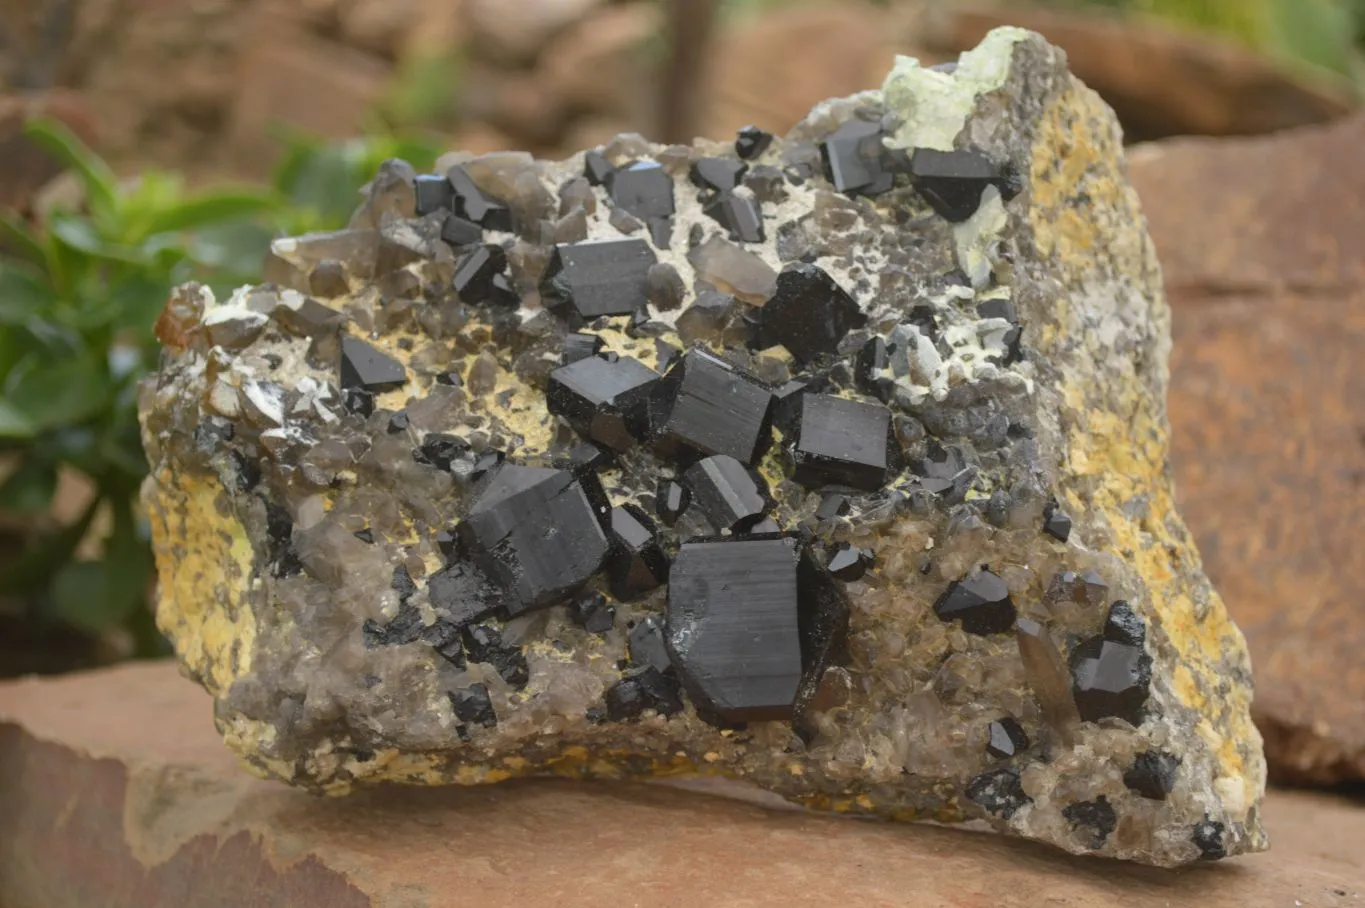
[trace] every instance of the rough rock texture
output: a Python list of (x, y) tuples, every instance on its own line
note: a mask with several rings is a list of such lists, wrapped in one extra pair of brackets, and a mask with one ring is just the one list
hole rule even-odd
[(1265, 736), (1272, 777), (1323, 782), (1365, 778), (1365, 617), (1358, 596), (1365, 579), (1365, 420), (1359, 405), (1365, 393), (1365, 245), (1365, 209), (1341, 201), (1365, 196), (1365, 163), (1357, 151), (1365, 138), (1365, 118), (1357, 115), (1328, 127), (1303, 129), (1262, 139), (1166, 142), (1133, 152), (1133, 178), (1151, 223), (1175, 309), (1171, 404), (1177, 489), (1212, 578), (1246, 632), (1259, 679), (1252, 713)]
[(1093, 861), (961, 829), (859, 822), (706, 796), (708, 791), (626, 783), (597, 785), (542, 779), (446, 790), (376, 789), (343, 799), (317, 799), (242, 772), (213, 729), (206, 694), (177, 677), (175, 665), (165, 661), (49, 680), (0, 683), (0, 903), (9, 908), (433, 908), (636, 905), (646, 908), (819, 905), (1032, 906), (1051, 903), (1077, 908), (1200, 906), (1207, 908), (1357, 908), (1365, 898), (1365, 867), (1358, 844), (1365, 835), (1365, 804), (1347, 799), (1272, 789), (1264, 802), (1264, 820), (1276, 847), (1267, 855), (1174, 871)]
[[(1170, 317), (1110, 110), (1066, 72), (1063, 55), (1034, 35), (1000, 29), (948, 74), (899, 60), (882, 89), (826, 104), (752, 160), (743, 187), (717, 189), (731, 144), (660, 148), (632, 135), (558, 165), (509, 154), (443, 161), (444, 180), (389, 161), (344, 233), (277, 241), (262, 285), (219, 305), (201, 287), (182, 288), (157, 324), (167, 355), (143, 390), (144, 441), (153, 467), (146, 489), (162, 583), (158, 617), (188, 672), (214, 695), (219, 731), (258, 773), (329, 794), (380, 781), (484, 783), (533, 774), (612, 778), (702, 773), (741, 778), (811, 808), (900, 819), (987, 820), (999, 829), (1071, 850), (1168, 865), (1261, 849), (1264, 773), (1246, 653), (1172, 504), (1164, 400)], [(606, 589), (606, 568), (649, 547), (641, 531), (689, 570), (686, 585), (629, 584), (607, 628), (592, 630), (566, 606), (583, 588)], [(653, 514), (659, 482), (687, 478), (706, 456), (713, 487), (671, 527), (617, 531), (612, 506)], [(599, 335), (607, 364), (551, 418), (544, 397), (570, 329)], [(690, 293), (677, 310), (649, 304), (648, 262), (672, 265)], [(682, 352), (677, 328), (697, 294), (708, 299), (701, 346)], [(1023, 732), (1008, 758), (988, 746), (992, 725), (1011, 718)], [(605, 240), (624, 250), (619, 268), (563, 245)], [(1126, 782), (1136, 766), (1178, 764), (1169, 786)], [(842, 542), (866, 549), (866, 570), (824, 564)], [(709, 586), (693, 569), (704, 546), (719, 581)], [(749, 570), (735, 545), (763, 550)], [(641, 385), (639, 363), (667, 374)], [(583, 445), (607, 437), (618, 455)]]

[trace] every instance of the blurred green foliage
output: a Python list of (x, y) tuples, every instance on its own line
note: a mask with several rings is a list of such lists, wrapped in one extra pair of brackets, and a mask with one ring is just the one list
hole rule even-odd
[[(139, 515), (135, 497), (146, 470), (136, 419), (137, 384), (159, 355), (152, 327), (172, 287), (189, 279), (204, 281), (220, 295), (257, 278), (271, 236), (343, 227), (358, 199), (356, 192), (386, 157), (401, 156), (424, 168), (435, 160), (434, 146), (385, 136), (327, 145), (292, 134), (272, 187), (189, 190), (177, 175), (153, 170), (124, 183), (62, 124), (43, 121), (28, 124), (27, 134), (54, 155), (79, 179), (83, 200), (76, 210), (53, 210), (28, 223), (12, 213), (0, 213), (0, 455), (15, 466), (0, 486), (0, 515), (27, 528), (20, 553), (9, 552), (0, 566), (0, 596), (21, 602), (31, 617), (57, 621), (93, 635), (119, 625), (131, 631), (139, 655), (154, 654), (163, 645), (145, 605), (152, 567), (145, 522)], [(50, 517), (60, 470), (73, 470), (89, 479), (95, 494), (78, 518), (59, 526)], [(77, 557), (98, 516), (104, 532), (97, 557)]]
[(1292, 66), (1309, 66), (1347, 76), (1359, 90), (1365, 87), (1365, 0), (1048, 0), (1050, 5), (1109, 10), (1125, 14), (1146, 15), (1176, 25), (1182, 25), (1218, 33), (1276, 57)]

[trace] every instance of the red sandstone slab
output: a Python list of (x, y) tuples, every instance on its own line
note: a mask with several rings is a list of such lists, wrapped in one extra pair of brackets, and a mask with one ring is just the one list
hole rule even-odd
[(0, 904), (8, 908), (272, 908), (624, 906), (955, 906), (1151, 906), (1352, 908), (1365, 904), (1365, 805), (1320, 795), (1274, 791), (1265, 807), (1273, 852), (1174, 872), (1056, 854), (1038, 845), (960, 830), (885, 824), (802, 814), (658, 786), (592, 785), (543, 781), (470, 789), (374, 791), (330, 802), (253, 779), (238, 769), (212, 729), (209, 699), (164, 662), (49, 680), (0, 684)]

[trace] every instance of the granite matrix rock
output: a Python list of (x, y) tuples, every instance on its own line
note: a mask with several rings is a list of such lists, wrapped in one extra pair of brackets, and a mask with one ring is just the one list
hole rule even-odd
[(945, 72), (900, 59), (881, 89), (819, 105), (783, 139), (746, 127), (735, 140), (663, 147), (629, 134), (558, 164), (510, 153), (446, 156), (431, 175), (391, 160), (367, 188), (347, 230), (275, 241), (262, 283), (220, 302), (197, 284), (178, 288), (158, 325), (164, 362), (142, 388), (143, 434), (152, 469), (145, 488), (161, 580), (158, 617), (188, 674), (213, 694), (219, 732), (257, 773), (326, 794), (380, 782), (482, 784), (535, 773), (599, 779), (709, 773), (743, 780), (815, 809), (896, 819), (976, 820), (1069, 850), (1168, 866), (1260, 850), (1264, 773), (1246, 653), (1172, 503), (1164, 405), (1170, 318), (1111, 112), (1067, 72), (1063, 55), (1034, 34), (1002, 28)]

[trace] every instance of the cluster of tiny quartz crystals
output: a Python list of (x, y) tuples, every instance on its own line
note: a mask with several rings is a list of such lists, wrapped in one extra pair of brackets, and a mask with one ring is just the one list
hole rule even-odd
[[(392, 160), (378, 173), (348, 231), (277, 241), (263, 284), (205, 312), (203, 292), (187, 288), (162, 318), (158, 334), (175, 350), (203, 345), (193, 431), (196, 454), (233, 494), (260, 502), (264, 542), (258, 571), (283, 602), (345, 591), (357, 618), (344, 643), (372, 654), (417, 648), (450, 667), (454, 746), (477, 748), (514, 728), (545, 667), (578, 657), (578, 675), (554, 692), (557, 713), (592, 728), (675, 721), (687, 714), (731, 732), (736, 766), (762, 723), (782, 724), (840, 781), (838, 766), (882, 759), (842, 752), (868, 734), (853, 705), (881, 694), (863, 680), (910, 656), (903, 626), (883, 620), (911, 584), (936, 584), (930, 619), (955, 653), (930, 675), (934, 715), (971, 699), (965, 795), (982, 813), (1005, 820), (1031, 800), (1022, 768), (1083, 721), (1142, 722), (1151, 672), (1143, 623), (1092, 568), (1067, 560), (1071, 521), (1043, 486), (1028, 414), (1030, 337), (1011, 300), (1007, 271), (963, 272), (952, 252), (987, 207), (997, 211), (1020, 191), (1013, 165), (973, 150), (892, 150), (876, 103), (859, 103), (783, 143), (750, 126), (730, 146), (662, 147), (625, 135), (560, 167), (510, 153), (458, 160), (429, 175)], [(1050, 614), (1107, 614), (1063, 655), (1036, 615), (1015, 605), (1022, 581), (1004, 556), (1043, 549), (1056, 570), (1046, 594)], [(1136, 753), (1122, 781), (1143, 799), (1164, 800), (1180, 767), (1169, 753)], [(1009, 656), (1031, 695), (1011, 700), (973, 699), (973, 686), (993, 683), (962, 663), (979, 650), (983, 666)], [(1117, 822), (1103, 796), (1066, 807), (1069, 823), (1102, 844)], [(904, 520), (932, 528), (928, 545), (905, 546)], [(998, 564), (977, 551), (988, 530), (1000, 534)], [(1221, 830), (1204, 829), (1198, 847), (1216, 857)], [(357, 729), (353, 753), (368, 752)]]

